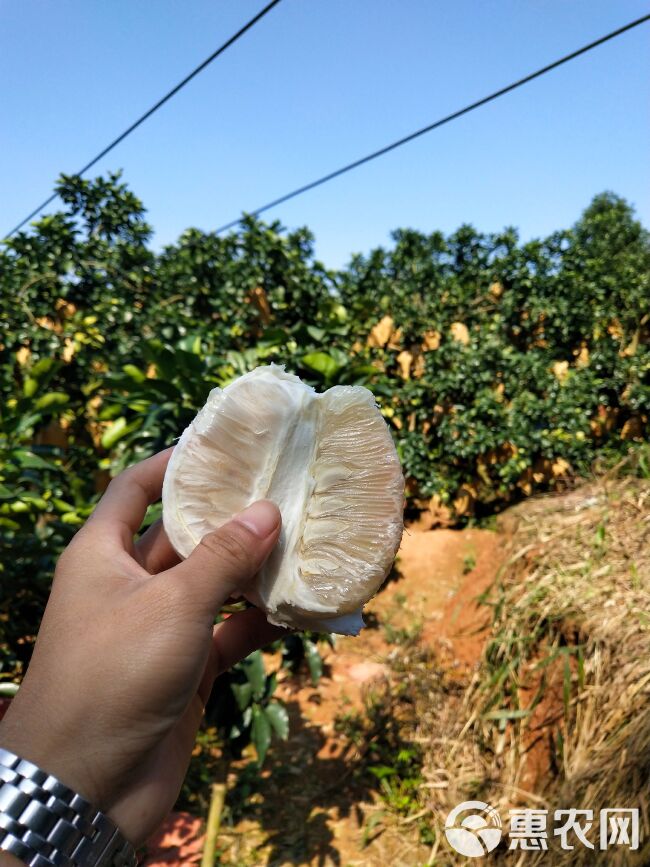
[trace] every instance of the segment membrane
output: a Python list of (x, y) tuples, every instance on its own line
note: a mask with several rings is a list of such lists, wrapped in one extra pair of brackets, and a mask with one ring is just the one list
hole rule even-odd
[(377, 410), (372, 395), (364, 388), (339, 386), (331, 389), (320, 397), (320, 424), (312, 473), (315, 481), (314, 491), (308, 505), (300, 555), (300, 569), (303, 580), (318, 594), (323, 594), (338, 611), (350, 611), (362, 604), (378, 589), (392, 563), (402, 532), (403, 477), (397, 456), (385, 422)]

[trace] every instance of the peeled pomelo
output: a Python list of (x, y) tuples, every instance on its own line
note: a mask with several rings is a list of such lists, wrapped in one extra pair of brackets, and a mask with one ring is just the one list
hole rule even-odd
[(183, 433), (168, 464), (163, 487), (163, 523), (170, 542), (181, 557), (187, 558), (203, 536), (224, 524), (254, 501), (265, 498), (277, 503), (282, 515), (282, 531), (277, 545), (246, 594), (250, 601), (264, 610), (270, 622), (286, 627), (356, 634), (363, 625), (362, 608), (383, 582), (393, 562), (403, 531), (403, 475), (392, 438), (370, 391), (360, 386), (336, 386), (321, 394), (276, 364), (255, 369), (225, 387), (212, 390), (203, 408)]

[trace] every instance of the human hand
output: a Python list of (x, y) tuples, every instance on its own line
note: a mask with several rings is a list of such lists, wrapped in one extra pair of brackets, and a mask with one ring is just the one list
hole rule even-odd
[(29, 670), (0, 728), (0, 745), (39, 765), (107, 814), (134, 845), (139, 845), (157, 828), (176, 800), (185, 774), (204, 707), (216, 676), (256, 649), (284, 634), (284, 630), (269, 625), (263, 613), (253, 608), (234, 615), (214, 627), (215, 615), (228, 597), (243, 591), (278, 541), (281, 518), (276, 505), (262, 500), (204, 539), (187, 560), (180, 562), (158, 521), (134, 544), (148, 505), (160, 499), (163, 476), (172, 448), (127, 469), (112, 481), (96, 509), (60, 557)]

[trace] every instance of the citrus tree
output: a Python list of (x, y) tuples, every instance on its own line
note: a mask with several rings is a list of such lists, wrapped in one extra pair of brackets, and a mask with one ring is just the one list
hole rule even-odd
[[(174, 442), (211, 390), (260, 364), (280, 362), (315, 386), (362, 383), (372, 389), (395, 438), (406, 473), (408, 507), (425, 511), (432, 522), (451, 523), (490, 513), (517, 498), (582, 472), (603, 451), (619, 454), (647, 436), (650, 413), (650, 250), (648, 236), (625, 201), (611, 194), (598, 195), (572, 228), (523, 244), (514, 229), (484, 235), (467, 225), (450, 235), (398, 230), (390, 247), (353, 257), (346, 269), (331, 272), (315, 259), (312, 235), (305, 229), (290, 232), (248, 217), (228, 236), (188, 228), (175, 243), (155, 253), (143, 206), (116, 174), (90, 181), (63, 175), (57, 188), (64, 207), (4, 243), (0, 255), (0, 525), (5, 556), (0, 560), (0, 664), (4, 678), (19, 680), (28, 661), (58, 554), (92, 509), (113, 474)], [(232, 672), (228, 705), (214, 710), (213, 722), (234, 750), (252, 738), (263, 757), (273, 732), (284, 737), (287, 728), (261, 655)], [(317, 636), (306, 636), (284, 650), (287, 663), (306, 659), (318, 676)], [(147, 522), (157, 518), (160, 507), (151, 507)]]

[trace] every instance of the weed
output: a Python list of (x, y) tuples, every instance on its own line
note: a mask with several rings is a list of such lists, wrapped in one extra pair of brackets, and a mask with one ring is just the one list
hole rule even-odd
[(421, 621), (415, 622), (412, 626), (404, 627), (395, 627), (388, 620), (383, 623), (384, 636), (388, 644), (403, 646), (415, 644), (421, 636), (423, 625)]
[(476, 565), (476, 558), (475, 553), (472, 551), (467, 553), (463, 559), (463, 567), (462, 571), (463, 575), (467, 575), (475, 569)]

